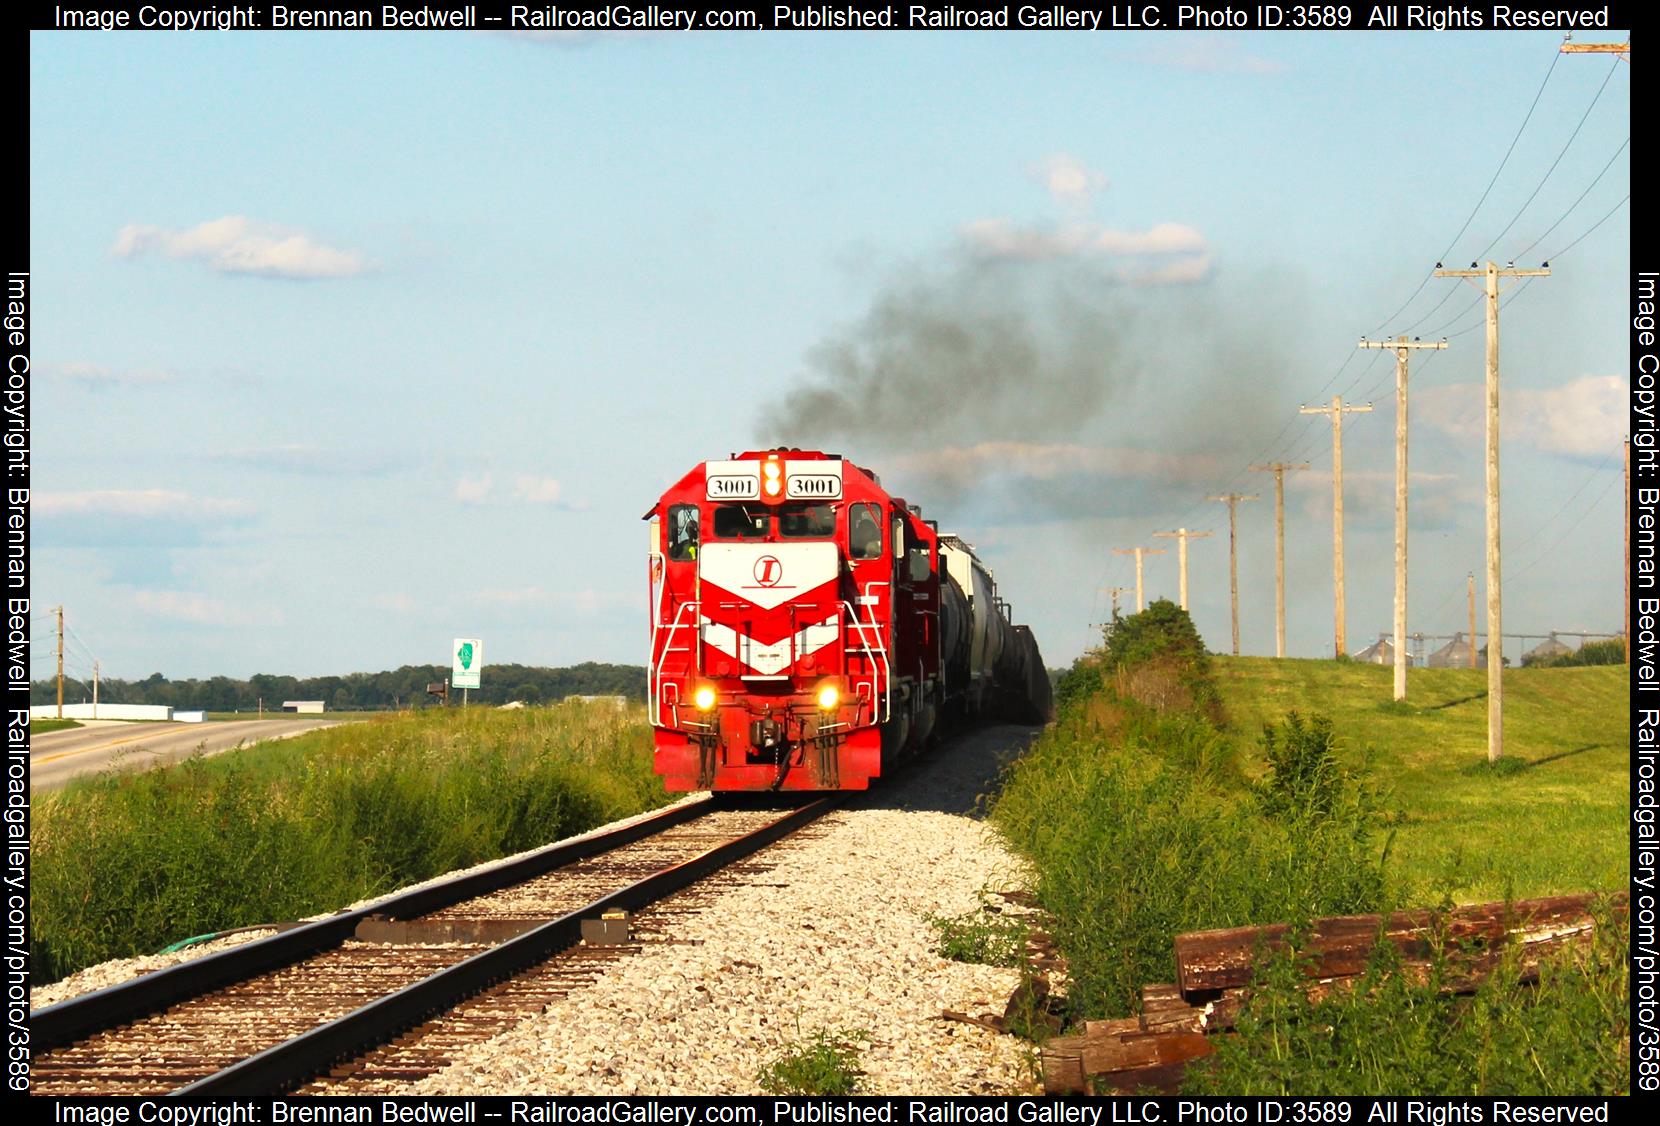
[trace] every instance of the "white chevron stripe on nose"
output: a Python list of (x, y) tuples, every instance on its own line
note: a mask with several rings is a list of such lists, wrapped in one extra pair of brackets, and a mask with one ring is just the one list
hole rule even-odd
[(739, 661), (760, 675), (776, 675), (789, 669), (792, 650), (797, 658), (804, 657), (824, 648), (839, 639), (838, 615), (833, 614), (822, 622), (809, 625), (796, 632), (792, 638), (787, 638), (771, 645), (760, 643), (728, 626), (710, 621), (706, 616), (701, 618), (701, 632), (704, 643)]

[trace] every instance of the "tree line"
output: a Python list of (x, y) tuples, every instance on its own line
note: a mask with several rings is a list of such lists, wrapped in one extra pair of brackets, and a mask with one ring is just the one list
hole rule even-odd
[[(158, 671), (141, 680), (102, 679), (98, 686), (99, 702), (163, 705), (177, 708), (227, 712), (280, 709), (285, 700), (322, 700), (329, 710), (377, 710), (430, 706), (442, 702), (426, 693), (427, 685), (447, 681), (451, 669), (437, 665), (406, 665), (390, 671), (304, 678), (259, 673), (244, 680), (224, 676), (171, 680)], [(645, 669), (641, 666), (587, 662), (573, 666), (554, 668), (508, 664), (485, 666), (480, 689), (470, 690), (469, 699), (486, 705), (517, 701), (532, 704), (556, 702), (572, 695), (622, 695), (634, 700), (645, 699)], [(31, 705), (56, 703), (56, 679), (44, 679), (31, 683)], [(92, 682), (65, 678), (64, 702), (91, 701)]]

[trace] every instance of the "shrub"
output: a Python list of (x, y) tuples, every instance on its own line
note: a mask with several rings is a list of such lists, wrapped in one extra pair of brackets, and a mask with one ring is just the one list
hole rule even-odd
[(1106, 668), (1115, 674), (1118, 694), (1163, 711), (1190, 710), (1217, 724), (1224, 720), (1210, 659), (1188, 613), (1166, 599), (1152, 601), (1144, 611), (1120, 619), (1108, 633), (1102, 659)]
[(1307, 722), (1294, 710), (1284, 720), (1284, 732), (1272, 724), (1264, 725), (1261, 742), (1268, 770), (1257, 790), (1265, 810), (1273, 816), (1329, 816), (1348, 787), (1349, 777), (1336, 760), (1331, 720), (1316, 714)]
[(1625, 660), (1625, 646), (1622, 638), (1614, 638), (1586, 642), (1577, 649), (1571, 652), (1536, 660), (1523, 659), (1523, 666), (1549, 668), (1623, 664)]
[(842, 1096), (854, 1093), (862, 1073), (858, 1065), (857, 1043), (868, 1039), (868, 1033), (858, 1030), (821, 1030), (807, 1040), (791, 1046), (757, 1073), (756, 1082), (764, 1093), (776, 1095)]
[(1020, 964), (1026, 947), (1028, 928), (1024, 922), (996, 913), (983, 902), (978, 909), (951, 917), (929, 916), (928, 921), (938, 933), (937, 949), (940, 956), (953, 961), (1011, 967)]

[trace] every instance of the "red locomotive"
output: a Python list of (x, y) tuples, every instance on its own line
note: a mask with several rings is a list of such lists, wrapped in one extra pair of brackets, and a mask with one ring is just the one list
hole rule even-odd
[(848, 790), (868, 788), (870, 780), (928, 741), (944, 719), (999, 716), (1021, 722), (1042, 722), (1050, 711), (1050, 685), (1031, 629), (1012, 625), (990, 574), (965, 543), (883, 489), (876, 475), (835, 454), (780, 448), (701, 463), (669, 489), (645, 517), (651, 522), (649, 712), (655, 735), (655, 766), (669, 790)]

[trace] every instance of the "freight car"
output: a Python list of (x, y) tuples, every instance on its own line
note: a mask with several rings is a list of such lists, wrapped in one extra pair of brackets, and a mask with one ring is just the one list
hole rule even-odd
[(644, 517), (650, 522), (648, 710), (655, 735), (655, 767), (669, 790), (858, 790), (930, 741), (942, 724), (986, 718), (1041, 724), (1050, 712), (1051, 688), (1031, 629), (1013, 624), (990, 572), (961, 538), (940, 533), (918, 508), (886, 492), (875, 474), (834, 453), (779, 448), (700, 463), (667, 491)]

